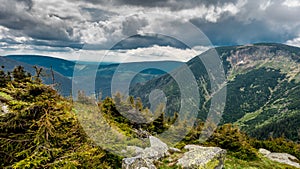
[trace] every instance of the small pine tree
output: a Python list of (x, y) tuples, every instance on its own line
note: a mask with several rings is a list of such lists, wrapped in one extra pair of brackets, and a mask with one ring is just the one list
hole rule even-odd
[(17, 66), (12, 72), (13, 80), (17, 82), (26, 82), (30, 81), (31, 74), (25, 71), (24, 69), (25, 68), (21, 66)]

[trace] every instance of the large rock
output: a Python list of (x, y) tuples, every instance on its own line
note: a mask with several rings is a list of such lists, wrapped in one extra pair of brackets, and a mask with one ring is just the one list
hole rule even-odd
[(224, 150), (218, 147), (205, 147), (194, 145), (186, 145), (184, 148), (190, 151), (184, 153), (183, 157), (179, 159), (177, 165), (178, 165), (185, 169), (204, 168), (215, 169), (219, 169), (223, 168), (224, 160), (225, 160), (226, 150)]
[(299, 161), (296, 157), (286, 153), (279, 153), (271, 152), (268, 150), (264, 149), (260, 148), (262, 149), (259, 149), (259, 152), (266, 157), (271, 160), (274, 161), (281, 163), (290, 165), (295, 167), (300, 168), (300, 164), (298, 163)]
[(300, 168), (300, 164), (295, 161), (300, 161), (297, 158), (289, 154), (285, 153), (271, 153), (266, 156), (266, 157), (270, 159), (271, 160), (276, 161), (280, 163), (287, 164), (295, 167)]
[(158, 160), (170, 154), (168, 153), (169, 147), (163, 142), (159, 139), (153, 136), (150, 136), (149, 138), (151, 146), (145, 149), (142, 154), (142, 157), (145, 158), (153, 160)]
[(156, 169), (156, 168), (152, 161), (148, 159), (142, 158), (141, 156), (137, 156), (137, 157), (128, 158), (124, 158), (122, 161), (122, 169)]
[(149, 137), (151, 148), (159, 148), (163, 151), (165, 152), (168, 151), (169, 148), (168, 148), (167, 144), (163, 142), (159, 139), (153, 136), (151, 136)]
[(265, 156), (269, 155), (271, 152), (268, 150), (261, 148), (259, 149), (259, 153), (260, 153)]
[(180, 153), (182, 151), (180, 149), (172, 147), (170, 147), (168, 151), (173, 154), (174, 153)]
[(144, 150), (143, 148), (135, 146), (127, 146), (127, 150), (125, 151), (126, 153), (131, 155), (131, 158), (133, 156), (137, 156), (142, 154)]
[(122, 162), (122, 169), (142, 169), (142, 167), (144, 167), (150, 169), (154, 169), (156, 168), (153, 162), (158, 160), (168, 155), (168, 151), (169, 149), (167, 145), (159, 139), (153, 136), (151, 136), (149, 137), (150, 143), (150, 147), (148, 147), (144, 149), (138, 147), (132, 146), (127, 147), (127, 149), (130, 149), (134, 151), (137, 155), (136, 157), (128, 158), (124, 158)]

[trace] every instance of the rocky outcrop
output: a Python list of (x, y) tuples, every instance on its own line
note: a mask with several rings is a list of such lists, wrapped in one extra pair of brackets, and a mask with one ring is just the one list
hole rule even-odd
[(143, 153), (144, 149), (140, 147), (134, 146), (127, 146), (127, 149), (124, 153), (130, 154), (132, 156), (137, 156)]
[(259, 153), (260, 153), (265, 156), (269, 155), (271, 152), (268, 150), (261, 148), (259, 149)]
[(180, 153), (181, 151), (181, 150), (176, 148), (170, 147), (169, 149), (169, 153), (173, 154), (174, 153)]
[(142, 155), (143, 158), (145, 158), (153, 160), (153, 161), (158, 160), (168, 155), (168, 151), (169, 149), (167, 145), (168, 144), (166, 144), (157, 138), (152, 136), (149, 137), (151, 147), (146, 148), (143, 152)]
[(140, 156), (136, 156), (138, 157), (127, 158), (123, 159), (122, 164), (122, 169), (140, 169), (144, 168), (149, 169), (156, 169), (156, 168), (152, 161), (148, 159), (143, 158)]
[(137, 155), (137, 156), (129, 158), (124, 158), (122, 162), (122, 169), (139, 169), (143, 167), (150, 169), (156, 169), (155, 164), (154, 166), (153, 162), (158, 160), (168, 155), (169, 153), (168, 154), (169, 147), (163, 142), (159, 139), (153, 136), (151, 136), (149, 137), (150, 143), (150, 147), (148, 147), (144, 149), (142, 149), (138, 147), (132, 146), (127, 149), (134, 149), (134, 150)]
[(178, 165), (185, 169), (204, 168), (215, 169), (219, 169), (223, 168), (226, 152), (226, 150), (224, 150), (218, 147), (205, 147), (194, 145), (185, 145), (187, 146), (183, 147), (189, 151), (185, 153), (183, 157), (179, 159), (177, 165)]
[[(139, 147), (131, 146), (127, 147), (128, 150), (132, 150), (137, 156), (129, 158), (124, 158), (122, 162), (122, 169), (156, 169), (154, 163), (170, 155), (174, 153), (181, 153), (181, 150), (174, 148), (170, 148), (163, 142), (159, 139), (153, 136), (149, 136), (150, 143), (150, 147), (143, 149)], [(183, 157), (178, 160), (174, 161), (174, 165), (176, 164), (186, 169), (203, 168), (215, 169), (219, 169), (223, 168), (224, 160), (227, 151), (217, 147), (205, 147), (194, 145), (187, 145), (183, 147), (189, 151), (185, 153), (184, 152)]]
[(271, 152), (265, 149), (259, 149), (259, 152), (266, 157), (271, 160), (274, 161), (281, 163), (290, 165), (295, 167), (300, 168), (299, 160), (295, 157), (289, 154), (285, 153), (277, 153)]

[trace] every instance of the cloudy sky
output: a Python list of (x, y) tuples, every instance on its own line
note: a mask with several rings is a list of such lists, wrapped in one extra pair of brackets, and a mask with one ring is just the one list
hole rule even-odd
[(172, 60), (185, 61), (213, 46), (245, 44), (263, 42), (270, 42), (283, 43), (300, 47), (300, 0), (169, 0), (82, 0), (0, 0), (0, 55), (15, 54), (38, 54), (47, 55), (74, 60), (90, 60), (121, 61)]

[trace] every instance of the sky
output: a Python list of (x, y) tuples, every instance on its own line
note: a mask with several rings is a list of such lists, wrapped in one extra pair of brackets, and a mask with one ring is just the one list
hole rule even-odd
[(240, 45), (253, 43), (268, 42), (282, 43), (300, 47), (300, 0), (169, 0), (82, 0), (0, 0), (0, 55), (17, 54), (40, 54), (72, 60), (126, 62), (156, 60), (169, 60), (186, 61), (214, 46)]

